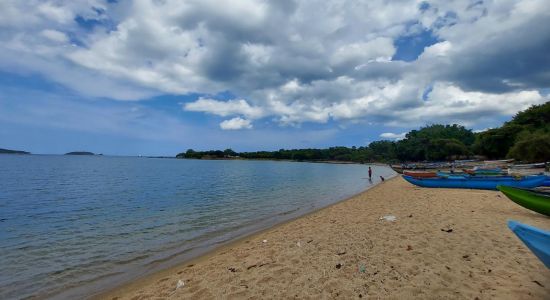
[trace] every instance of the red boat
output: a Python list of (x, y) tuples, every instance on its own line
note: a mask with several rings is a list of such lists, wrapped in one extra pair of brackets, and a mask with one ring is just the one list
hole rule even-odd
[(405, 175), (417, 178), (433, 178), (438, 177), (437, 174), (437, 172), (433, 171), (416, 171), (404, 170), (403, 173)]

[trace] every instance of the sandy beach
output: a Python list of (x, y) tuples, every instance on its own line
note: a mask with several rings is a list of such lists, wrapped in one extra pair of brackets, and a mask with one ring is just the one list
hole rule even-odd
[[(242, 299), (289, 298), (312, 299), (325, 298), (458, 299), (550, 299), (550, 272), (507, 227), (506, 220), (513, 219), (550, 231), (550, 219), (516, 205), (499, 192), (493, 191), (418, 188), (397, 177), (354, 197), (318, 211), (239, 240), (194, 260), (134, 281), (97, 297), (101, 299), (211, 299), (215, 298)], [(396, 221), (381, 220), (381, 216), (395, 215)]]

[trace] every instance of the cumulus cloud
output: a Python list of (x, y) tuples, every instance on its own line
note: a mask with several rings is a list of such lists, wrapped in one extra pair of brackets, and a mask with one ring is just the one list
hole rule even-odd
[(236, 117), (229, 120), (226, 120), (220, 123), (220, 128), (223, 130), (234, 130), (249, 129), (253, 128), (250, 120), (245, 119), (238, 117)]
[(55, 30), (48, 29), (42, 31), (41, 34), (52, 41), (62, 43), (66, 43), (68, 42), (68, 38), (65, 33)]
[(483, 129), (477, 129), (472, 131), (475, 133), (479, 133), (484, 132), (493, 128), (485, 128)]
[[(473, 125), (485, 119), (511, 115), (521, 109), (550, 100), (539, 91), (549, 88), (550, 11), (545, 0), (502, 1), (446, 1), (422, 4), (418, 1), (292, 1), (237, 0), (233, 1), (195, 0), (186, 1), (168, 0), (107, 1), (101, 0), (53, 1), (25, 1), (7, 0), (0, 3), (0, 70), (39, 73), (86, 96), (138, 101), (155, 95), (196, 93), (209, 95), (230, 90), (236, 99), (224, 100), (205, 97), (184, 105), (184, 110), (234, 118), (234, 123), (240, 123), (242, 128), (252, 126), (248, 121), (266, 118), (284, 126), (307, 122), (326, 123), (332, 120), (339, 122), (363, 120), (388, 125), (413, 126), (436, 122), (460, 122)], [(426, 46), (415, 61), (400, 61), (396, 56), (399, 38), (423, 35), (433, 35), (436, 44)]]
[(226, 101), (220, 101), (212, 99), (200, 98), (196, 101), (184, 104), (184, 109), (188, 111), (202, 112), (214, 114), (219, 116), (242, 115), (246, 116), (253, 119), (261, 117), (263, 113), (262, 109), (258, 107), (254, 107), (248, 104), (245, 100), (241, 99), (237, 99)]
[(380, 134), (380, 137), (384, 139), (395, 140), (401, 140), (405, 138), (406, 134), (406, 132), (402, 133), (394, 133), (386, 132), (388, 133), (384, 133)]

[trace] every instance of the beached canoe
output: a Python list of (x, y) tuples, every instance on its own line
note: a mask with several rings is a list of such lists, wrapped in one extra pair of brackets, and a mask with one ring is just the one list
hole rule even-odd
[(541, 162), (543, 163), (524, 164), (517, 164), (508, 166), (511, 168), (520, 169), (537, 169), (541, 168), (543, 169), (545, 168), (547, 164), (546, 162)]
[(525, 176), (527, 175), (520, 175), (501, 173), (481, 173), (481, 174), (473, 172), (472, 173), (468, 173), (460, 171), (451, 172), (445, 171), (438, 171), (437, 173), (438, 177), (459, 176), (464, 176), (469, 177), (474, 176), (480, 178), (490, 177), (494, 178), (499, 177), (506, 177), (515, 178)]
[(508, 170), (508, 174), (511, 175), (521, 176), (536, 175), (540, 175), (544, 174), (544, 169), (517, 169), (509, 168)]
[(542, 261), (547, 268), (550, 268), (550, 232), (542, 230), (538, 228), (517, 222), (518, 221), (508, 220), (508, 226), (512, 232), (514, 232), (523, 243)]
[(502, 175), (506, 172), (501, 171), (503, 170), (499, 168), (494, 168), (496, 169), (463, 169), (463, 172), (467, 173), (471, 175), (488, 175), (486, 176), (495, 175)]
[(498, 185), (525, 188), (532, 188), (540, 186), (545, 179), (545, 176), (529, 176), (518, 178), (507, 176), (496, 177), (490, 176), (452, 176), (433, 178), (418, 178), (402, 175), (405, 180), (413, 184), (421, 187), (438, 188), (458, 188), (479, 189), (496, 190)]
[(402, 174), (404, 169), (405, 169), (403, 165), (399, 164), (392, 164), (390, 165), (389, 165), (391, 169), (400, 174)]
[(438, 177), (437, 172), (433, 171), (418, 171), (404, 170), (403, 173), (405, 175), (420, 178), (433, 178)]
[(503, 186), (499, 185), (497, 188), (503, 193), (511, 200), (517, 204), (523, 207), (531, 210), (545, 215), (550, 217), (550, 195), (543, 192), (539, 192), (532, 190), (521, 189), (507, 186)]
[(470, 176), (470, 174), (458, 171), (452, 172), (450, 172), (438, 171), (437, 174), (438, 177), (458, 176)]

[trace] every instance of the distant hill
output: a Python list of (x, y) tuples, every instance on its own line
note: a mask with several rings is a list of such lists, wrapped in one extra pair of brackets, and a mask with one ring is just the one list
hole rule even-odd
[(81, 151), (76, 151), (72, 152), (69, 152), (64, 155), (95, 155), (95, 154), (91, 152)]
[(0, 154), (30, 154), (30, 152), (23, 151), (17, 150), (13, 150), (0, 148)]

